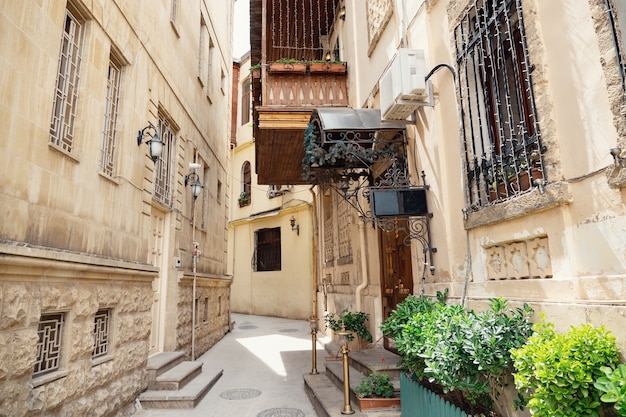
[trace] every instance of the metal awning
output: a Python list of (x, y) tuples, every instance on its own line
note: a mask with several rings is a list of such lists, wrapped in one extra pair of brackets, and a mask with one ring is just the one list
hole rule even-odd
[(396, 132), (405, 130), (406, 125), (402, 123), (381, 121), (381, 114), (380, 109), (363, 109), (341, 108), (316, 108), (311, 116), (311, 121), (317, 116), (320, 123), (321, 130), (326, 132), (337, 131), (335, 132), (346, 131), (383, 131)]

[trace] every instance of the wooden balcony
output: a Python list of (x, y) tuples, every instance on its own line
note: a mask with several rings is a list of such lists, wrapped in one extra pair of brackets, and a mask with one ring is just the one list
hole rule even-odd
[(260, 101), (255, 102), (255, 116), (256, 170), (259, 184), (304, 184), (302, 161), (304, 157), (304, 133), (313, 110), (322, 107), (348, 107), (347, 74), (344, 67), (344, 72), (332, 72), (328, 71), (316, 72), (307, 67), (306, 71), (296, 72), (296, 70), (263, 70), (262, 82), (253, 83), (253, 97), (261, 97)]

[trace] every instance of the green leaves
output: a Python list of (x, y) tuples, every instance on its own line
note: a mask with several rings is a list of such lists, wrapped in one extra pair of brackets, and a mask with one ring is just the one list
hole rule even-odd
[(618, 412), (620, 416), (626, 416), (626, 364), (620, 364), (615, 369), (608, 367), (601, 367), (600, 371), (605, 375), (598, 378), (593, 386), (602, 393), (600, 398), (602, 402), (609, 403), (614, 403), (614, 407)]
[(360, 398), (369, 397), (392, 398), (394, 391), (393, 385), (390, 381), (389, 375), (383, 373), (373, 372), (360, 380), (360, 384), (353, 390)]
[[(362, 339), (371, 343), (373, 339), (371, 334), (365, 325), (369, 317), (367, 313), (363, 312), (358, 312), (354, 313), (344, 309), (340, 315), (336, 315), (335, 313), (327, 313), (325, 317), (326, 327), (336, 332), (344, 329), (354, 333)], [(347, 337), (350, 342), (354, 339), (353, 334), (349, 334)]]
[(572, 328), (567, 334), (560, 334), (554, 331), (554, 324), (543, 321), (533, 326), (534, 332), (525, 345), (511, 351), (515, 369), (513, 374), (516, 387), (528, 394), (529, 398), (527, 405), (534, 416), (550, 417), (555, 416), (596, 416), (601, 408), (599, 393), (594, 387), (594, 380), (601, 375), (604, 366), (617, 364), (619, 352), (614, 338), (604, 327), (595, 328), (587, 324)]
[(529, 320), (532, 310), (527, 305), (513, 310), (507, 308), (507, 301), (499, 298), (490, 299), (490, 309), (482, 312), (467, 311), (464, 307), (457, 305), (444, 305), (448, 292), (438, 294), (438, 304), (424, 296), (418, 297), (410, 296), (393, 311), (381, 326), (382, 332), (394, 338), (397, 348), (403, 359), (402, 365), (421, 378), (425, 378), (440, 385), (446, 392), (458, 390), (472, 403), (478, 403), (489, 408), (491, 404), (492, 387), (498, 386), (511, 365), (510, 352), (511, 347), (521, 347), (531, 332), (531, 324)]

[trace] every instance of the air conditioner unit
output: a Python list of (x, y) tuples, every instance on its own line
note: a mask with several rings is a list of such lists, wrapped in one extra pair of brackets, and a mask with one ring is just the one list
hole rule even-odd
[(429, 91), (426, 80), (426, 66), (423, 50), (401, 48), (398, 52), (381, 78), (379, 83), (381, 112), (381, 120), (406, 120), (419, 106), (429, 105)]

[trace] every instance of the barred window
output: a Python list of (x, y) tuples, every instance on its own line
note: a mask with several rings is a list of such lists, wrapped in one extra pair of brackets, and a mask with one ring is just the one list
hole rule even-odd
[(111, 309), (102, 309), (97, 311), (94, 320), (94, 346), (92, 354), (92, 358), (96, 358), (107, 355), (109, 351), (110, 342), (109, 338), (111, 314)]
[(115, 162), (116, 134), (121, 77), (121, 67), (111, 55), (109, 62), (104, 120), (100, 161), (99, 163), (101, 171), (110, 176), (114, 176)]
[(280, 228), (268, 228), (266, 229), (260, 229), (255, 232), (255, 271), (277, 271), (281, 270), (281, 237)]
[(472, 207), (482, 206), (518, 195), (534, 187), (536, 180), (545, 177), (542, 162), (543, 149), (541, 144), (533, 95), (531, 73), (533, 68), (529, 62), (520, 0), (476, 0), (454, 30), (457, 65), (460, 83), (458, 92), (462, 115), (462, 132), (468, 199)]
[(162, 154), (155, 164), (154, 198), (165, 205), (172, 206), (172, 185), (175, 145), (176, 138), (175, 133), (171, 124), (161, 112), (159, 115), (158, 132), (161, 139), (164, 143)]
[(61, 360), (63, 337), (63, 329), (65, 313), (54, 313), (52, 314), (45, 314), (41, 316), (38, 327), (38, 332), (39, 340), (37, 344), (37, 355), (34, 370), (34, 376), (39, 376), (59, 370), (61, 364)]
[(81, 62), (83, 36), (83, 22), (77, 19), (72, 12), (66, 10), (65, 20), (58, 65), (55, 95), (51, 120), (49, 142), (69, 153), (73, 152), (74, 138), (74, 132), (78, 95), (78, 87)]

